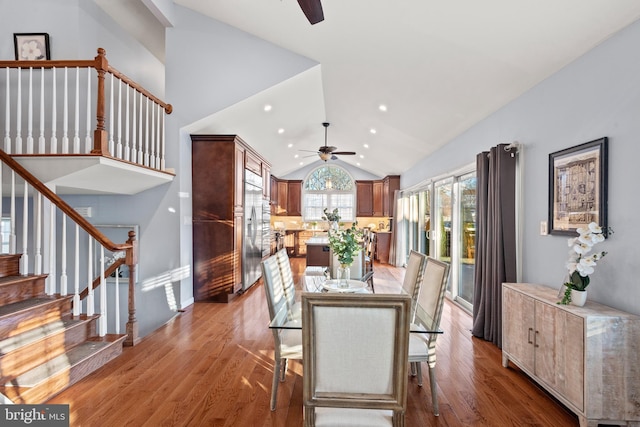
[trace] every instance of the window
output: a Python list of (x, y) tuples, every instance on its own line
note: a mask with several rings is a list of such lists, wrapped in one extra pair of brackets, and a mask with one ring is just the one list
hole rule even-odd
[(355, 221), (355, 189), (354, 180), (346, 170), (338, 166), (328, 165), (324, 165), (312, 171), (303, 183), (303, 196), (302, 207), (303, 221), (307, 222), (318, 221), (322, 221), (325, 207), (329, 211), (333, 211), (336, 207), (343, 221), (351, 222)]

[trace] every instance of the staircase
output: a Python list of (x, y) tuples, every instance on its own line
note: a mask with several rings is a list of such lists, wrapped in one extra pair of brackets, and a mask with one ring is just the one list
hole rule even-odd
[(126, 335), (107, 334), (100, 338), (96, 333), (96, 321), (100, 316), (72, 315), (72, 296), (45, 295), (45, 275), (19, 275), (20, 254), (12, 255), (0, 255), (0, 378), (0, 392), (16, 403), (38, 404), (44, 402), (121, 354)]

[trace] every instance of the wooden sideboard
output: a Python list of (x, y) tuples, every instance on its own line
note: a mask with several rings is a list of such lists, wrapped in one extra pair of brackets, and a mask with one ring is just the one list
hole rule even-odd
[(558, 290), (541, 285), (522, 283), (503, 283), (503, 336), (502, 363), (505, 368), (511, 361), (576, 414), (582, 427), (595, 427), (599, 424), (625, 424), (640, 427), (640, 317), (592, 302), (587, 302), (584, 307), (558, 304)]

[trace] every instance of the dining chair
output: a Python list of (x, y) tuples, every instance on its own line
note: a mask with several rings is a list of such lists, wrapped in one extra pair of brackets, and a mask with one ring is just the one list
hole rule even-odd
[[(411, 323), (417, 323), (421, 322), (431, 328), (438, 330), (442, 314), (450, 264), (428, 257), (423, 278), (418, 297), (418, 305), (416, 317)], [(439, 414), (435, 371), (436, 361), (436, 340), (439, 334), (413, 333), (410, 337), (409, 360), (412, 372), (417, 371), (418, 386), (422, 386), (422, 379), (421, 362), (427, 362), (429, 369), (429, 376), (434, 416)], [(425, 318), (420, 319), (421, 315)]]
[(409, 295), (397, 294), (393, 295), (326, 293), (313, 293), (303, 292), (302, 297), (303, 376), (304, 427), (337, 426), (364, 426), (368, 427), (389, 426), (399, 427), (404, 425), (406, 406), (409, 326), (411, 301)]
[(295, 283), (294, 278), (291, 267), (290, 260), (287, 253), (286, 248), (282, 248), (276, 252), (276, 256), (282, 280), (284, 291), (286, 297), (287, 303), (291, 308), (295, 302)]
[(374, 261), (376, 238), (376, 234), (369, 229), (364, 229), (366, 230), (363, 236), (364, 240), (364, 266), (365, 264), (364, 272), (363, 281), (365, 281), (370, 285), (372, 292), (376, 293), (375, 292), (373, 280), (373, 273)]
[(408, 259), (402, 285), (402, 292), (410, 296), (412, 300), (411, 319), (415, 316), (416, 305), (419, 292), (422, 281), (427, 260), (427, 256), (417, 251), (411, 250)]
[[(272, 388), (270, 406), (272, 411), (276, 409), (277, 394), (279, 382), (284, 382), (286, 376), (288, 359), (302, 359), (302, 335), (300, 329), (272, 329), (274, 340), (274, 364)], [(266, 259), (261, 262), (265, 292), (270, 318), (272, 321), (278, 312), (287, 306), (287, 302), (279, 266), (278, 259), (275, 255)]]

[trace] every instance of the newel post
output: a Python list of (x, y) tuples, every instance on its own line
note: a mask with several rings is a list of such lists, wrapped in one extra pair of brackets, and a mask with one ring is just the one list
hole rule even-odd
[(110, 156), (108, 148), (108, 136), (107, 131), (105, 128), (105, 88), (104, 84), (105, 80), (105, 74), (108, 70), (108, 61), (106, 58), (106, 51), (102, 48), (97, 49), (98, 54), (95, 58), (95, 67), (98, 76), (97, 89), (97, 102), (96, 117), (97, 121), (96, 128), (94, 131), (94, 144), (91, 153), (104, 156)]
[(124, 346), (133, 346), (139, 342), (138, 326), (136, 317), (135, 316), (136, 309), (135, 298), (135, 272), (137, 261), (137, 243), (135, 231), (131, 230), (128, 233), (129, 238), (126, 243), (133, 245), (132, 247), (126, 250), (126, 255), (125, 262), (129, 269), (128, 305), (128, 310), (129, 314), (126, 329), (127, 337), (124, 342)]

